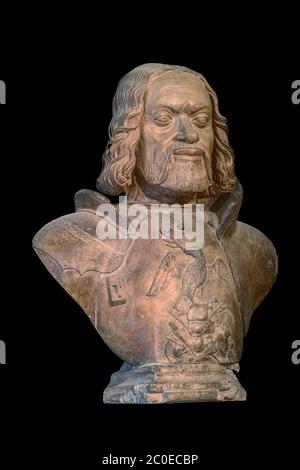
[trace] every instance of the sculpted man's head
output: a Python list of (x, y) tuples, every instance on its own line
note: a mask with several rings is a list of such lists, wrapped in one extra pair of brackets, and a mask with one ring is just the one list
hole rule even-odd
[(235, 184), (236, 180), (234, 172), (233, 153), (228, 141), (228, 131), (225, 118), (220, 114), (216, 95), (202, 75), (185, 67), (159, 64), (145, 64), (136, 68), (123, 77), (119, 83), (113, 102), (113, 115), (109, 129), (109, 141), (105, 152), (103, 169), (97, 181), (97, 186), (100, 191), (109, 195), (117, 195), (124, 192), (129, 198), (134, 200), (143, 198), (162, 201), (194, 201), (206, 198), (214, 198), (220, 193), (230, 191)]

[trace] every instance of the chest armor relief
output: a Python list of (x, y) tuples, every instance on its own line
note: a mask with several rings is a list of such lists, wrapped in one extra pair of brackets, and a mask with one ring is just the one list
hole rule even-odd
[(125, 361), (134, 365), (157, 363), (190, 363), (215, 362), (234, 368), (241, 356), (243, 329), (237, 292), (229, 263), (225, 252), (213, 229), (206, 224), (203, 250), (187, 251), (179, 241), (169, 240), (132, 240), (122, 265), (112, 273), (100, 277), (98, 287), (98, 298), (95, 325), (105, 342)]

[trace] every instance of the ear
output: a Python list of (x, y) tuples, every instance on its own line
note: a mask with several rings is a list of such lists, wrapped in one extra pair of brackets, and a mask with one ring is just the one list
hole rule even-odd
[(218, 238), (228, 237), (234, 232), (243, 197), (243, 190), (240, 183), (237, 179), (235, 185), (231, 191), (224, 193), (218, 198), (212, 206), (210, 210), (217, 215), (218, 219), (218, 224), (216, 229), (216, 233)]

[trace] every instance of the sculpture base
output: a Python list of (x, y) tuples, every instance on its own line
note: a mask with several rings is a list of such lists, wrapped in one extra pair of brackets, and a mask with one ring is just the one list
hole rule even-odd
[(246, 400), (246, 393), (233, 372), (227, 368), (219, 364), (213, 363), (203, 363), (199, 364), (150, 364), (139, 367), (135, 367), (124, 364), (120, 371), (112, 374), (110, 383), (104, 392), (103, 399), (104, 403), (113, 404), (149, 404), (195, 402), (220, 401), (241, 401)]

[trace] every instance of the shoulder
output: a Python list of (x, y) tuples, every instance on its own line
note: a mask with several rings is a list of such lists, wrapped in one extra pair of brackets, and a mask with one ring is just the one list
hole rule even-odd
[(92, 198), (98, 195), (94, 191), (82, 190), (75, 197), (76, 212), (71, 214), (66, 215), (52, 221), (44, 226), (35, 236), (33, 240), (33, 248), (48, 255), (58, 264), (61, 269), (76, 269), (82, 276), (86, 271), (110, 272), (116, 269), (122, 261), (127, 248), (127, 240), (101, 240), (97, 235), (97, 226), (100, 219), (96, 212), (99, 203), (109, 201), (107, 198), (101, 200), (99, 195), (98, 200), (93, 201)]
[(277, 256), (275, 247), (268, 237), (259, 230), (249, 225), (242, 222), (237, 222), (236, 230), (232, 238), (232, 242), (238, 245), (243, 255), (244, 260), (248, 263), (252, 263), (256, 269), (258, 268), (263, 271), (270, 273), (270, 277), (276, 277), (277, 271)]
[(241, 294), (246, 305), (248, 312), (247, 316), (251, 315), (271, 289), (277, 276), (278, 268), (278, 260), (275, 247), (269, 239), (259, 230), (247, 224), (241, 222), (237, 222), (235, 231), (232, 236), (224, 240), (224, 245), (229, 253), (239, 277), (241, 286)]
[(124, 259), (128, 246), (128, 240), (100, 240), (97, 236), (97, 225), (99, 221), (95, 206), (88, 201), (87, 190), (79, 192), (75, 200), (77, 212), (60, 217), (45, 225), (33, 238), (33, 248), (50, 273), (87, 312), (94, 312), (93, 301), (100, 275), (112, 272), (120, 267)]
[(54, 220), (44, 226), (35, 236), (33, 240), (33, 248), (49, 255), (58, 264), (61, 269), (76, 269), (82, 276), (86, 271), (110, 272), (116, 269), (122, 261), (126, 247), (118, 240), (100, 240), (97, 236), (97, 224), (100, 220), (96, 215), (83, 211), (84, 212), (73, 213)]

